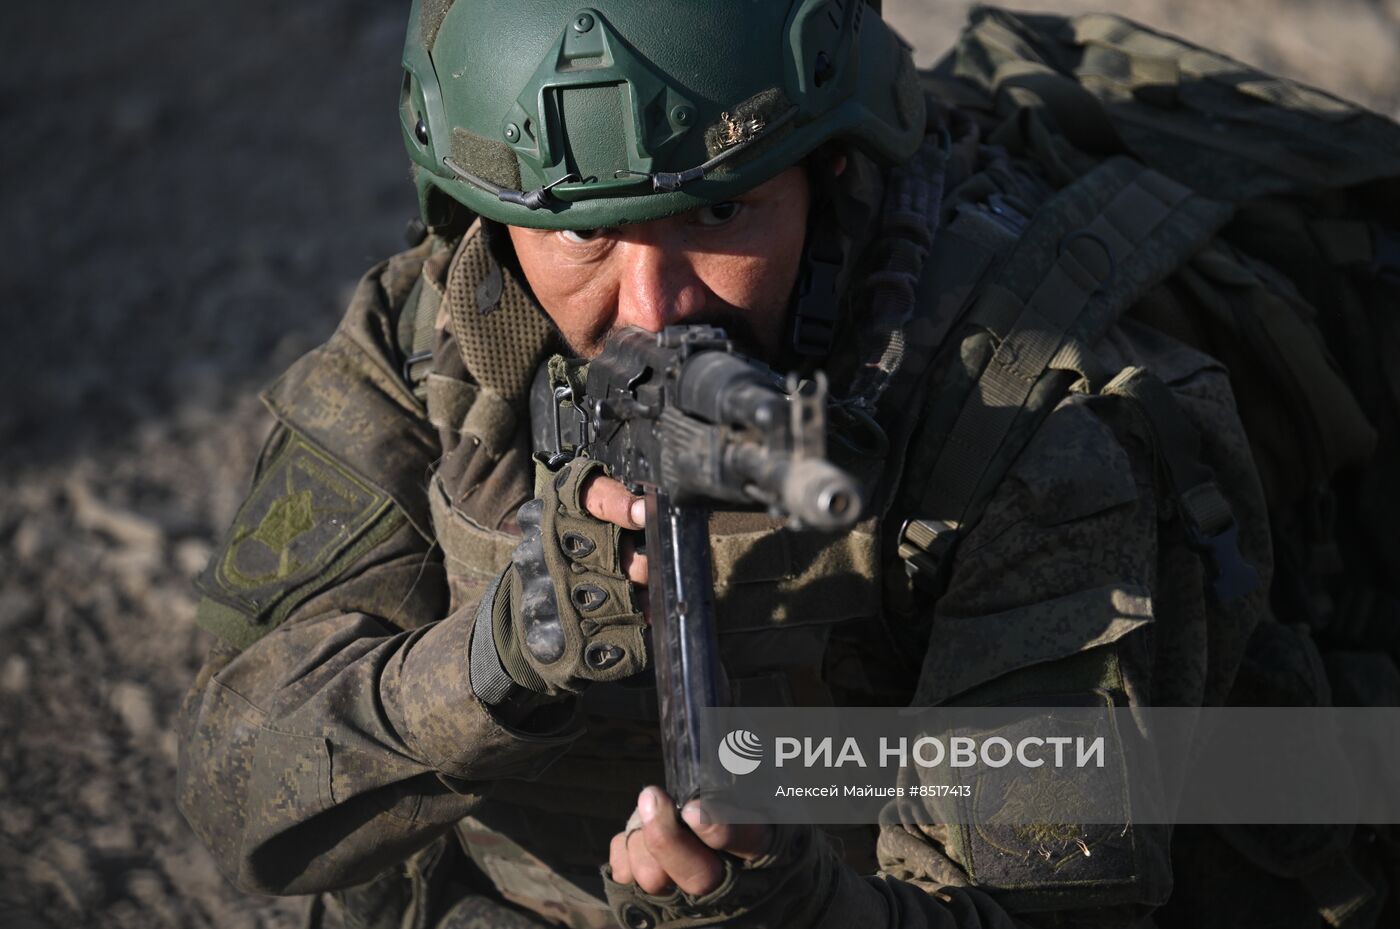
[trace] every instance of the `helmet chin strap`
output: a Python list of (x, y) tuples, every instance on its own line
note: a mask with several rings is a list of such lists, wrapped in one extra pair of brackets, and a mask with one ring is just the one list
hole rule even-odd
[(839, 319), (839, 279), (847, 258), (844, 241), (830, 188), (836, 182), (835, 159), (824, 150), (813, 154), (809, 167), (811, 198), (809, 202), (806, 237), (789, 315), (791, 322), (791, 349), (805, 359), (819, 359), (830, 353)]

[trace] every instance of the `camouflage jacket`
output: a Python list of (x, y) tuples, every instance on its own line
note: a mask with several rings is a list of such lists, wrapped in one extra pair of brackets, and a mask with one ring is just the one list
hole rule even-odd
[[(201, 622), (220, 634), (183, 707), (179, 805), (232, 882), (255, 893), (305, 894), (384, 882), (386, 874), (417, 874), (426, 848), (439, 855), (446, 835), (469, 854), (477, 883), (569, 926), (608, 926), (596, 871), (642, 784), (660, 782), (652, 692), (644, 687), (598, 686), (557, 717), (519, 729), (501, 723), (473, 696), (467, 665), (474, 608), (488, 581), (508, 564), (516, 508), (533, 494), (522, 377), (489, 368), (502, 344), (548, 350), (517, 330), (464, 346), (451, 320), (529, 298), (479, 234), (458, 243), (432, 238), (368, 272), (331, 340), (292, 367), (264, 397), (277, 420), (246, 502), (202, 582)], [(815, 541), (780, 532), (752, 513), (720, 517), (712, 525), (722, 653), (741, 703), (936, 704), (1112, 690), (1133, 704), (1199, 705), (1224, 702), (1249, 629), (1266, 614), (1270, 543), (1260, 490), (1224, 369), (1210, 358), (1130, 320), (1114, 328), (1095, 350), (1107, 370), (1146, 365), (1171, 387), (1241, 524), (1241, 550), (1265, 577), (1260, 592), (1208, 624), (1201, 561), (1166, 532), (1153, 451), (1087, 397), (1072, 393), (1050, 412), (959, 549), (942, 597), (923, 598), (892, 551), (889, 530), (909, 514), (893, 511), (842, 539)], [(1166, 834), (1148, 827), (1111, 827), (1091, 855), (1053, 854), (951, 829), (893, 823), (844, 835), (849, 864), (822, 927), (1134, 923), (1167, 899), (1173, 884)], [(438, 306), (434, 357), (420, 397), (405, 379), (402, 308), (411, 298)], [(928, 478), (924, 469), (903, 468), (903, 486)]]

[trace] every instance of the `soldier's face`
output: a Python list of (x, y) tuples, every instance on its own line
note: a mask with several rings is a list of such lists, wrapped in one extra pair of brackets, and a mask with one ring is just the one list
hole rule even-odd
[(537, 298), (575, 352), (586, 358), (596, 355), (611, 332), (633, 325), (653, 332), (678, 323), (705, 323), (722, 326), (743, 350), (773, 360), (780, 356), (789, 295), (796, 281), (806, 225), (810, 189), (804, 168), (794, 167), (728, 203), (718, 204), (675, 217), (588, 232), (556, 231), (510, 227), (510, 235), (523, 270)]

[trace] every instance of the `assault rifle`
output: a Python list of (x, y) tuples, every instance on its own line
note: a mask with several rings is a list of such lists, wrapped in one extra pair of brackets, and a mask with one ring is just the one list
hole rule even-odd
[(736, 353), (722, 329), (708, 326), (675, 326), (656, 334), (633, 328), (615, 335), (588, 365), (581, 397), (572, 382), (553, 386), (550, 412), (543, 418), (553, 435), (539, 437), (557, 465), (579, 454), (605, 462), (613, 476), (646, 500), (646, 544), (653, 650), (667, 788), (679, 805), (717, 785), (707, 784), (700, 754), (699, 709), (723, 704), (723, 679), (716, 645), (708, 525), (709, 512), (715, 503), (762, 506), (794, 527), (830, 531), (850, 528), (863, 507), (856, 480), (825, 459), (826, 384), (823, 376), (799, 388), (795, 374), (781, 380), (770, 368)]

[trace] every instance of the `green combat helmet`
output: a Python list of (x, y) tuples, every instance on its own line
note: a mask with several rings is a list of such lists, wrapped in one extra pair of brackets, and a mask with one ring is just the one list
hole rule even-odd
[(660, 218), (731, 198), (799, 162), (828, 140), (846, 139), (882, 162), (903, 161), (918, 148), (925, 128), (924, 103), (907, 47), (889, 30), (868, 0), (594, 0), (592, 6), (554, 0), (414, 0), (404, 58), (406, 74), (400, 110), (405, 142), (413, 161), (424, 221), (430, 226), (446, 225), (457, 202), (477, 215), (507, 224), (543, 228), (587, 229)]

